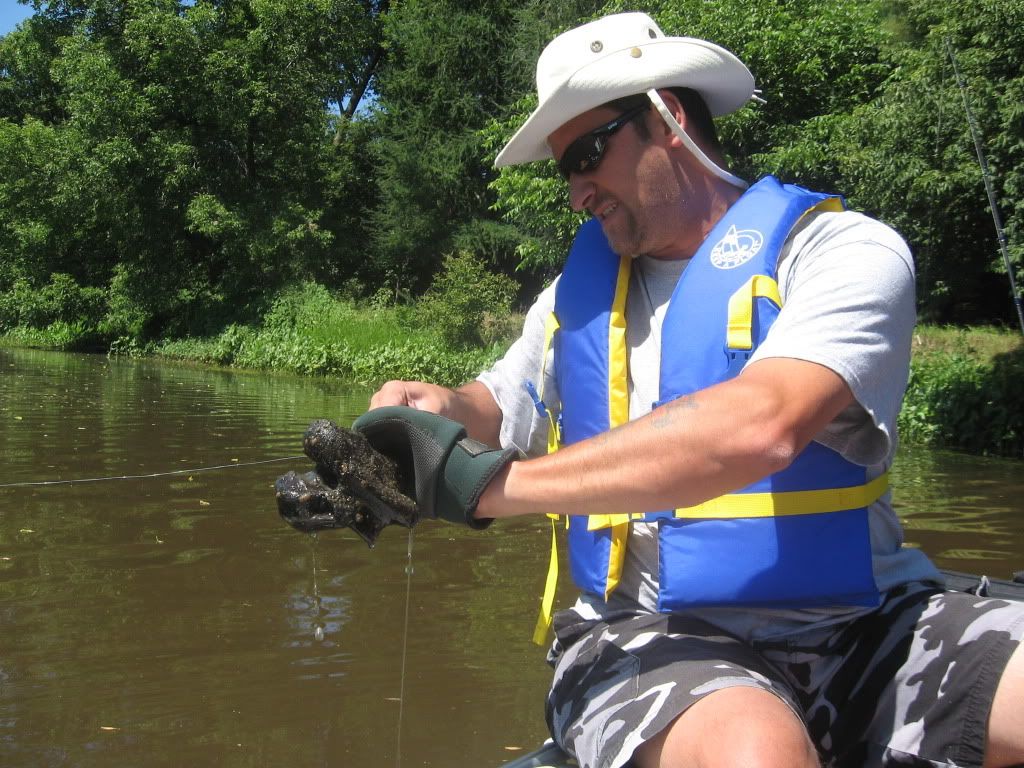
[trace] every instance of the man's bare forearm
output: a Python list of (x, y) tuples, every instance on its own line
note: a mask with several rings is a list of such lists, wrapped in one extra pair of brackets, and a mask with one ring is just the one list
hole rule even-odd
[(513, 464), (487, 488), (478, 510), (479, 517), (496, 517), (547, 512), (557, 514), (609, 514), (648, 511), (697, 504), (736, 489), (785, 467), (830, 420), (852, 401), (852, 394), (837, 375), (823, 367), (797, 361), (776, 361), (751, 374), (667, 404), (640, 419), (538, 459)]

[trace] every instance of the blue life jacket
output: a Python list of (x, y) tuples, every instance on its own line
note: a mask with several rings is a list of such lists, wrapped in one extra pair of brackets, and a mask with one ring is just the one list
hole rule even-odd
[[(621, 579), (630, 520), (656, 521), (659, 527), (659, 611), (702, 606), (750, 605), (792, 607), (835, 605), (877, 605), (880, 598), (873, 576), (867, 507), (887, 489), (887, 475), (867, 483), (866, 470), (814, 441), (785, 469), (738, 490), (694, 507), (637, 514), (574, 516), (569, 517), (570, 560), (574, 581), (583, 591), (608, 598)], [(782, 304), (776, 280), (778, 256), (791, 230), (804, 215), (813, 210), (842, 210), (842, 199), (813, 192), (766, 177), (750, 188), (718, 222), (686, 268), (673, 293), (662, 327), (659, 405), (737, 376), (778, 315)], [(554, 341), (556, 375), (562, 404), (561, 442), (568, 445), (606, 431), (629, 420), (625, 307), (632, 259), (613, 253), (597, 220), (592, 220), (579, 230), (556, 292)]]

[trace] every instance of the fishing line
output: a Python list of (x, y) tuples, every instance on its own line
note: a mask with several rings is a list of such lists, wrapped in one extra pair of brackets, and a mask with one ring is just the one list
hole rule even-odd
[(113, 476), (60, 480), (6, 483), (0, 484), (0, 488), (64, 485), (83, 483), (91, 483), (111, 481), (149, 479), (168, 476), (197, 473), (275, 463), (306, 458), (301, 455), (297, 455), (256, 461), (209, 466), (152, 473), (148, 474)]
[(322, 605), (318, 583), (318, 561), (317, 554), (318, 536), (316, 532), (310, 534), (312, 541), (313, 592), (314, 598), (314, 603), (313, 607), (314, 613), (313, 625), (314, 629), (314, 639), (318, 642), (323, 642), (325, 634), (325, 623), (322, 617), (323, 614)]
[(396, 742), (396, 768), (401, 768), (401, 746), (403, 715), (404, 709), (407, 648), (410, 606), (411, 584), (411, 578), (413, 571), (412, 559), (413, 531), (410, 527), (408, 534), (406, 577), (406, 589), (405, 612), (402, 645), (399, 702)]
[(1007, 240), (1000, 215), (986, 157), (982, 145), (978, 127), (968, 97), (967, 86), (960, 72), (952, 44), (946, 35), (944, 42), (962, 98), (969, 128), (974, 144), (996, 232), (997, 239), (1007, 273), (1012, 298), (1017, 314), (1022, 334), (1024, 334), (1024, 300), (1017, 288), (1013, 267), (1009, 253)]

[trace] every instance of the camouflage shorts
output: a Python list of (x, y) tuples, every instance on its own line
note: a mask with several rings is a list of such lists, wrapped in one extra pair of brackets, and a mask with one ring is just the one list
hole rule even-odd
[(981, 766), (987, 722), (993, 696), (1004, 667), (1024, 634), (1024, 603), (978, 597), (919, 585), (890, 591), (881, 608), (842, 624), (768, 642), (747, 644), (698, 619), (674, 614), (637, 615), (610, 623), (581, 621), (568, 610), (556, 620), (557, 639), (549, 659), (556, 668), (546, 718), (554, 740), (585, 768), (616, 768), (627, 765), (634, 749), (666, 727), (700, 697), (727, 686), (752, 686), (775, 693), (804, 721), (825, 766)]

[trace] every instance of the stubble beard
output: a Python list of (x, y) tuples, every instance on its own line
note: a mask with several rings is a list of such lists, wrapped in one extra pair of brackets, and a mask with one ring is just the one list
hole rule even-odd
[(637, 258), (642, 252), (645, 234), (635, 215), (620, 202), (618, 210), (620, 221), (611, 229), (603, 227), (604, 232), (611, 248), (617, 255)]
[(658, 249), (671, 229), (666, 224), (679, 218), (685, 205), (685, 198), (669, 169), (657, 164), (649, 165), (643, 164), (637, 167), (639, 196), (634, 206), (628, 207), (619, 199), (618, 219), (611, 230), (604, 228), (605, 235), (613, 251), (620, 256), (628, 256), (634, 258)]

